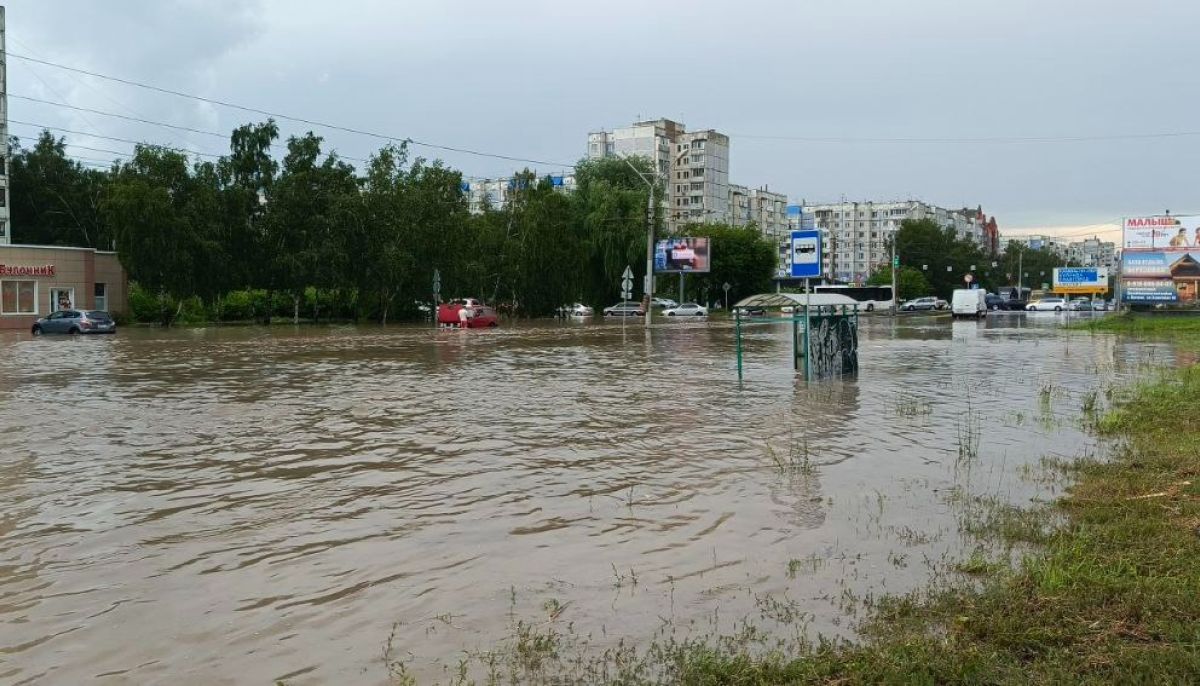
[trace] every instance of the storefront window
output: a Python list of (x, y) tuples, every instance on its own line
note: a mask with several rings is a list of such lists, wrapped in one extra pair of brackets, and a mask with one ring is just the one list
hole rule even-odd
[(37, 314), (37, 281), (0, 281), (0, 314), (10, 315), (19, 314)]
[(95, 309), (100, 310), (107, 311), (106, 283), (94, 283), (94, 294), (93, 305)]

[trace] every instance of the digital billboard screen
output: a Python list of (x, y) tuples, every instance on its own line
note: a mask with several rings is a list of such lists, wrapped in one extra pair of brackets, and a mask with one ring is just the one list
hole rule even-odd
[(706, 273), (710, 271), (710, 241), (708, 237), (677, 237), (658, 241), (655, 248), (654, 269), (655, 273)]

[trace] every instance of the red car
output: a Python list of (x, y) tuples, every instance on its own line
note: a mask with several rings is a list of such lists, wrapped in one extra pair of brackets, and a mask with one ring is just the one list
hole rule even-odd
[(459, 328), (490, 328), (498, 326), (498, 318), (495, 309), (474, 298), (465, 298), (438, 305), (437, 313), (437, 321), (440, 326)]

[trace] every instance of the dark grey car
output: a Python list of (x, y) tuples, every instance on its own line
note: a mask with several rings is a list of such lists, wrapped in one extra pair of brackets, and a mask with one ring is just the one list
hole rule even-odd
[(116, 333), (116, 324), (111, 317), (108, 312), (96, 310), (60, 310), (36, 321), (31, 330), (32, 335), (51, 334), (111, 334)]

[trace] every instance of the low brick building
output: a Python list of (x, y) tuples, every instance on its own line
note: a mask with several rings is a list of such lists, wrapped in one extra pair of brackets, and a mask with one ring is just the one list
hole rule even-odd
[(128, 313), (128, 279), (115, 253), (88, 248), (18, 245), (0, 245), (0, 329), (30, 329), (35, 320), (52, 312), (65, 309), (106, 310), (118, 316)]

